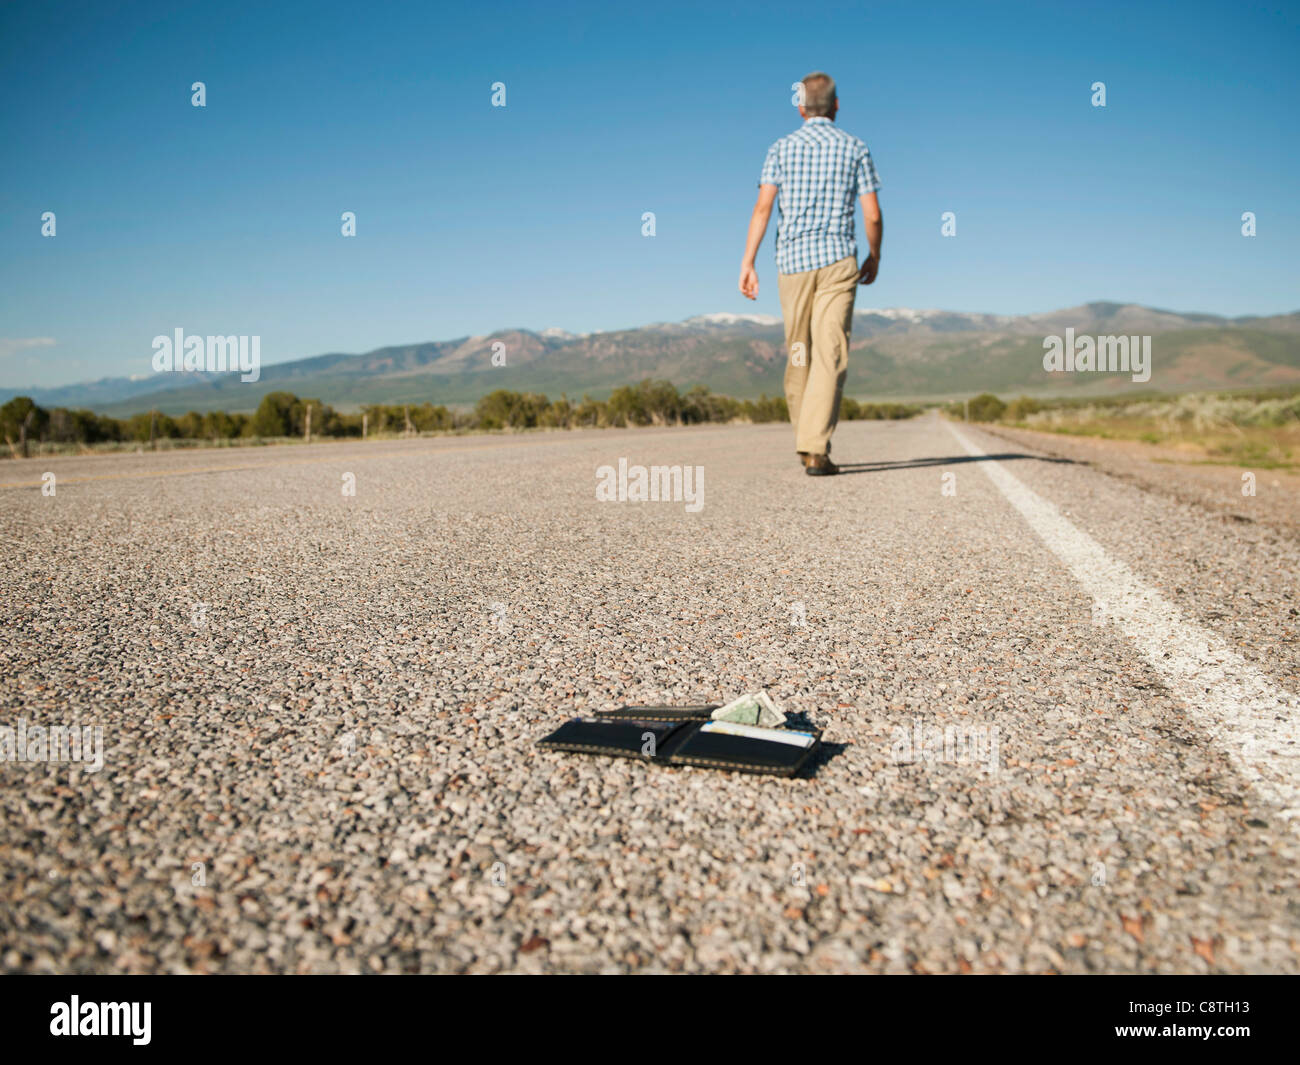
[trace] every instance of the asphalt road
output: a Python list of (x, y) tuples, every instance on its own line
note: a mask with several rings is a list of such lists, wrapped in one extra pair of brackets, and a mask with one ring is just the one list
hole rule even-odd
[[(787, 426), (579, 432), (34, 460), (0, 463), (2, 725), (102, 727), (103, 768), (34, 759), (0, 763), (0, 963), (6, 971), (559, 971), (1294, 972), (1300, 969), (1298, 693), (1300, 689), (1300, 542), (1280, 530), (1235, 519), (929, 416), (912, 422), (843, 424), (833, 452), (852, 472), (820, 481), (802, 475)], [(826, 731), (827, 753), (810, 778), (788, 780), (540, 752), (535, 741), (570, 715), (629, 702), (716, 702), (759, 688)], [(597, 501), (598, 466), (702, 466), (704, 503)]]

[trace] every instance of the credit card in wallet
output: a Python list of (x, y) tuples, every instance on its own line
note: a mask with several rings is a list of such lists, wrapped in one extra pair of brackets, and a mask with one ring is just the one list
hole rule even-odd
[(733, 722), (712, 721), (700, 727), (700, 733), (717, 733), (787, 744), (802, 748), (809, 748), (816, 741), (816, 737), (810, 733), (788, 730), (752, 726)]
[(819, 733), (759, 727), (730, 722), (711, 721), (697, 726), (686, 726), (690, 731), (679, 739), (675, 738), (667, 757), (668, 763), (745, 772), (791, 776), (801, 771), (814, 757), (819, 748)]

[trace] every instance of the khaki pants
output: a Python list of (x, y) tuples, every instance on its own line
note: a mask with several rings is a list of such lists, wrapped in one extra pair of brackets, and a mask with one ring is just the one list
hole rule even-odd
[(795, 429), (797, 451), (818, 455), (828, 454), (830, 438), (836, 426), (847, 369), (851, 324), (858, 277), (857, 258), (850, 256), (828, 266), (799, 273), (778, 275), (779, 296), (784, 320), (788, 360), (783, 381), (791, 422)]

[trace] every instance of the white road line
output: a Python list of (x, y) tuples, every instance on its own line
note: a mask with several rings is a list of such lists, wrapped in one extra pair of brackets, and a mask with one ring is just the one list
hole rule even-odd
[[(1279, 808), (1283, 819), (1300, 818), (1300, 729), (1296, 724), (1300, 698), (1270, 682), (1268, 678), (1228, 647), (1218, 635), (1181, 617), (1176, 608), (1088, 535), (1063, 517), (1056, 506), (1038, 495), (994, 459), (977, 463), (1093, 599), (1100, 617), (1115, 624), (1131, 640), (1175, 695), (1186, 703), (1190, 719), (1226, 751), (1260, 797)], [(949, 429), (970, 456), (987, 454), (948, 421)]]

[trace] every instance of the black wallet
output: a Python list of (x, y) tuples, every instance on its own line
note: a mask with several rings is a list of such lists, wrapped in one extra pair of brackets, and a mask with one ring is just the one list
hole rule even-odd
[(538, 742), (541, 747), (561, 751), (633, 758), (672, 765), (687, 765), (790, 777), (800, 771), (819, 748), (821, 730), (766, 729), (713, 721), (699, 715), (701, 708), (639, 708), (645, 710), (692, 712), (698, 716), (674, 720), (622, 717), (620, 710), (595, 718), (574, 718)]

